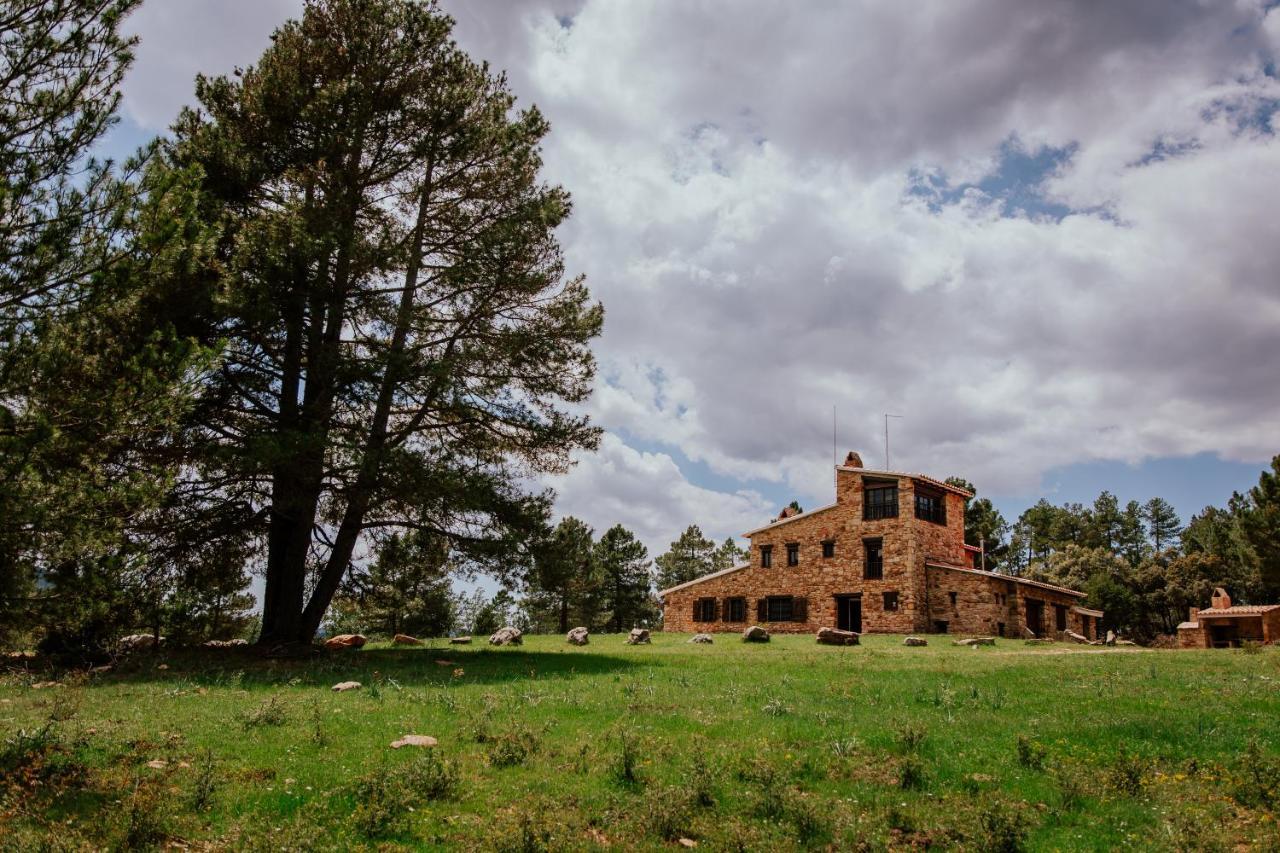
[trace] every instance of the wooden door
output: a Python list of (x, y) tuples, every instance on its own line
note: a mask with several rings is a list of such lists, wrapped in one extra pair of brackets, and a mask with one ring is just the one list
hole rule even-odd
[(1032, 599), (1025, 599), (1026, 627), (1038, 637), (1043, 635), (1044, 631), (1044, 602)]

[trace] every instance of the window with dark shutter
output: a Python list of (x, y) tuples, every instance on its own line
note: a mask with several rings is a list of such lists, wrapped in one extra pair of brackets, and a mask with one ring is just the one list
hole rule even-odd
[(898, 488), (896, 484), (876, 484), (868, 483), (864, 489), (864, 520), (874, 520), (898, 517)]
[(798, 543), (789, 543), (786, 545), (787, 555), (787, 566), (792, 567), (799, 565), (799, 549), (800, 547)]
[(713, 622), (716, 618), (716, 598), (700, 598), (695, 603), (695, 613), (694, 620), (700, 622)]
[(770, 568), (772, 563), (772, 546), (765, 545), (760, 547), (760, 556), (761, 560), (760, 564), (762, 568)]
[(834, 540), (827, 540), (822, 542), (822, 555), (824, 559), (829, 559), (835, 557), (835, 544)]
[(899, 606), (899, 597), (897, 591), (883, 593), (883, 611), (897, 611)]
[(863, 539), (865, 559), (864, 564), (864, 579), (871, 580), (878, 580), (883, 578), (883, 540), (879, 538)]
[(733, 597), (724, 599), (722, 610), (723, 616), (723, 620), (727, 622), (745, 622), (746, 618), (746, 599), (741, 597)]
[(808, 603), (807, 598), (801, 597), (793, 598), (793, 604), (792, 621), (797, 622), (808, 622), (808, 617), (807, 609)]
[(793, 620), (794, 600), (791, 596), (772, 596), (767, 599), (767, 621), (774, 622), (788, 622)]
[(767, 599), (762, 598), (757, 600), (757, 621), (762, 622), (768, 621), (768, 603)]

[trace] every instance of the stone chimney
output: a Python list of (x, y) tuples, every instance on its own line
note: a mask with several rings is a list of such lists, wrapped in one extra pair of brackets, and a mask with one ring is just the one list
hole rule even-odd
[(843, 464), (844, 467), (859, 468), (865, 467), (861, 457), (857, 452), (849, 451)]
[(1211, 606), (1215, 609), (1226, 609), (1232, 607), (1232, 601), (1225, 589), (1219, 587), (1214, 590), (1211, 600)]

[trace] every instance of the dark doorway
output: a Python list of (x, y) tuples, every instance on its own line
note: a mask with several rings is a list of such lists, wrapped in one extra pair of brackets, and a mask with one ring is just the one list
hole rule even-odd
[(1043, 635), (1044, 631), (1044, 602), (1032, 599), (1025, 599), (1026, 627), (1038, 637)]
[(1216, 648), (1225, 648), (1238, 646), (1239, 640), (1238, 627), (1234, 622), (1223, 624), (1210, 625), (1211, 645)]
[(862, 633), (862, 626), (861, 595), (836, 595), (837, 629)]

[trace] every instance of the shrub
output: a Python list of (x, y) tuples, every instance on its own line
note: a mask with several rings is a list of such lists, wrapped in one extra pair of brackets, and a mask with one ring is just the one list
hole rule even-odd
[(119, 849), (128, 851), (153, 849), (167, 838), (162, 810), (163, 801), (160, 792), (155, 786), (136, 784), (129, 798), (125, 812), (118, 845)]
[(782, 716), (788, 714), (791, 710), (780, 698), (774, 697), (768, 700), (761, 710), (767, 715), (772, 716)]
[(494, 767), (507, 767), (521, 765), (539, 748), (539, 740), (533, 731), (524, 725), (516, 725), (505, 733), (491, 738), (487, 755), (489, 764)]
[(190, 798), (190, 804), (193, 811), (200, 812), (208, 809), (211, 805), (217, 785), (216, 764), (211, 750), (205, 749), (195, 769), (196, 773)]
[(1236, 765), (1236, 781), (1233, 796), (1236, 801), (1249, 806), (1273, 807), (1280, 802), (1280, 759), (1264, 753), (1256, 740), (1251, 740)]
[(690, 785), (693, 802), (699, 807), (708, 808), (715, 806), (716, 802), (715, 795), (716, 775), (705, 753), (699, 752), (694, 755), (693, 765), (690, 775)]
[(905, 758), (902, 762), (899, 769), (899, 786), (905, 790), (917, 790), (925, 787), (927, 780), (924, 763), (917, 757), (913, 755)]
[(1261, 653), (1262, 646), (1261, 642), (1254, 640), (1245, 640), (1241, 642), (1241, 649), (1243, 653), (1253, 655)]
[(800, 795), (789, 796), (786, 806), (786, 818), (793, 828), (798, 842), (804, 848), (824, 843), (831, 838), (832, 826), (830, 819), (810, 800)]
[(281, 726), (288, 722), (287, 710), (282, 699), (277, 695), (272, 695), (262, 702), (255, 708), (244, 711), (240, 716), (240, 724), (245, 731), (255, 728), (267, 726)]
[(365, 775), (354, 784), (352, 794), (357, 803), (349, 819), (360, 834), (370, 839), (403, 834), (408, 828), (408, 816), (413, 808), (425, 802), (451, 798), (456, 795), (460, 775), (455, 764), (441, 757), (434, 750), (428, 750), (409, 762), (390, 771), (381, 770)]
[(1021, 766), (1034, 770), (1043, 770), (1048, 750), (1040, 743), (1024, 735), (1018, 735), (1016, 742), (1016, 746), (1018, 762)]
[(665, 788), (653, 789), (645, 799), (644, 822), (651, 833), (667, 841), (674, 841), (687, 834), (692, 814), (691, 798), (683, 791), (677, 788)]
[(613, 774), (617, 781), (626, 785), (636, 785), (642, 783), (638, 771), (640, 756), (639, 740), (635, 733), (627, 729), (619, 731), (619, 749), (614, 759)]
[(992, 800), (983, 805), (978, 814), (979, 829), (978, 848), (987, 853), (1017, 853), (1024, 849), (1028, 829), (1023, 815), (1012, 807), (997, 800)]
[(910, 724), (906, 724), (899, 729), (897, 733), (897, 740), (902, 749), (906, 753), (917, 753), (927, 737), (927, 731)]
[(1108, 783), (1115, 791), (1128, 796), (1135, 796), (1141, 792), (1146, 775), (1147, 767), (1147, 761), (1135, 754), (1129, 753), (1123, 753), (1112, 764), (1108, 772)]

